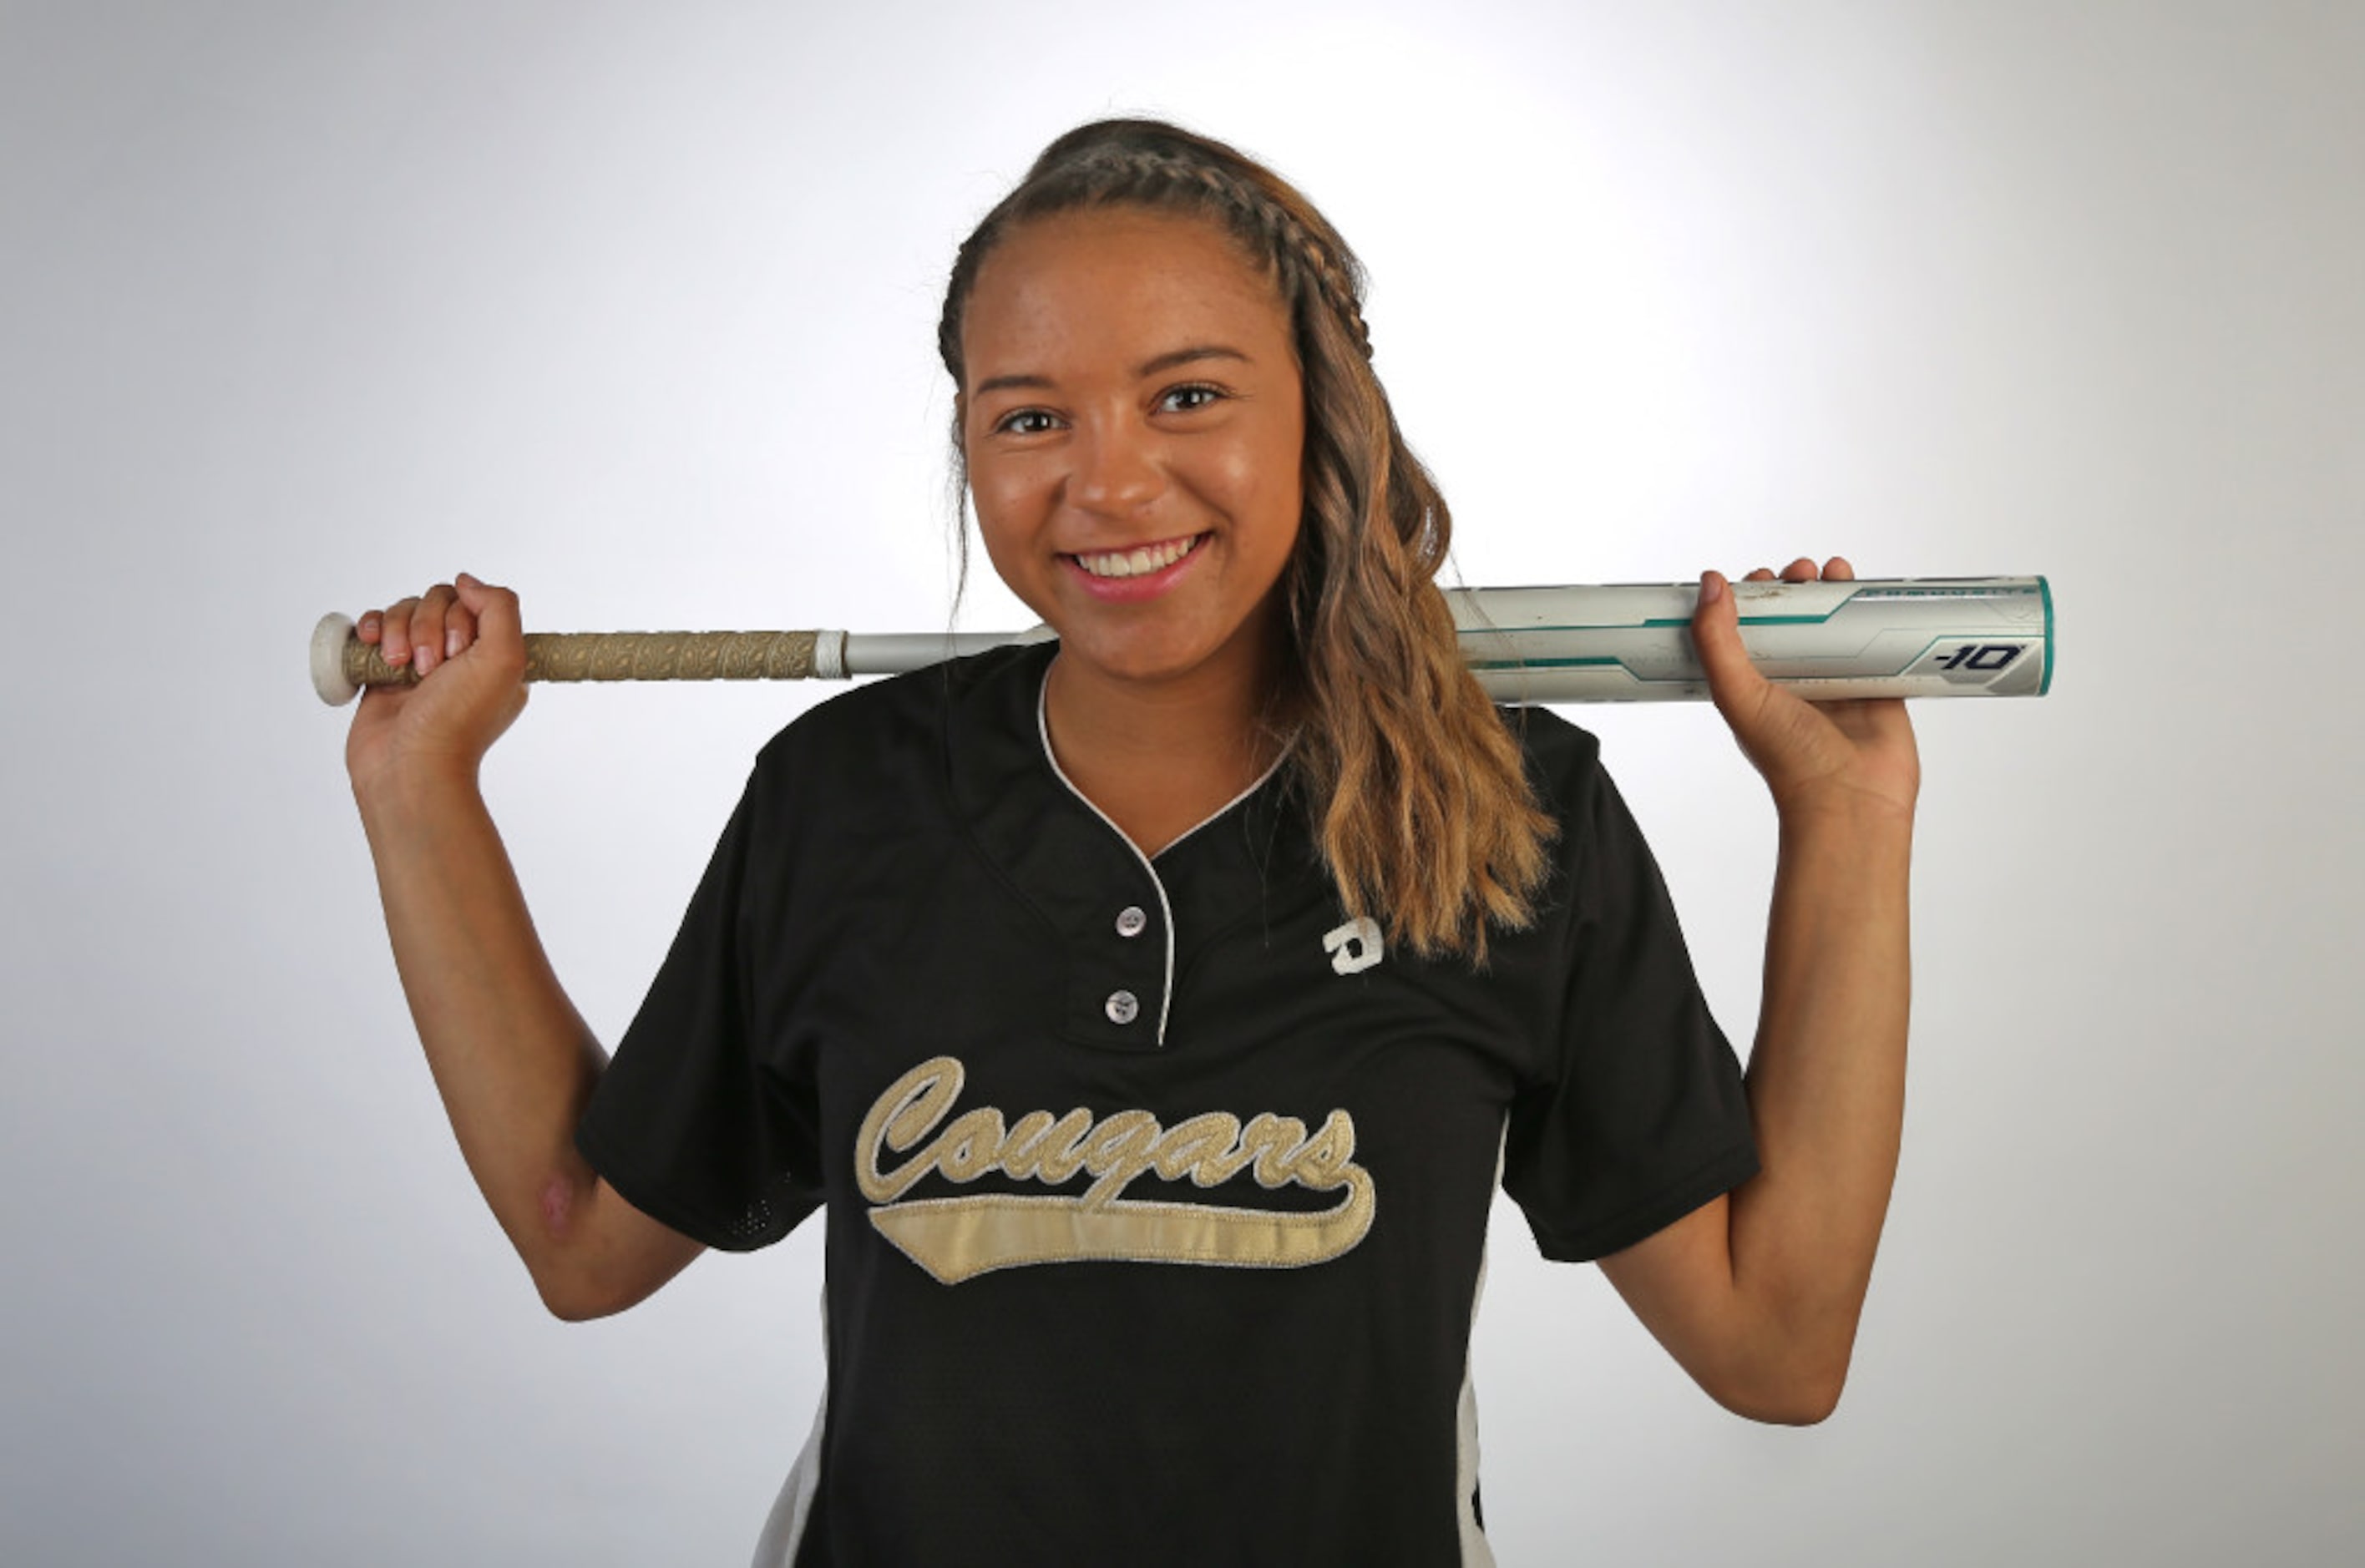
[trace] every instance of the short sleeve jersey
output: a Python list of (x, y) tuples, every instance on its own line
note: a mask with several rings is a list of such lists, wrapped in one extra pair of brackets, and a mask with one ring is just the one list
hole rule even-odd
[(1348, 920), (1278, 776), (1149, 859), (1060, 777), (1040, 722), (1047, 644), (1000, 651), (857, 689), (804, 714), (764, 749), (654, 986), (590, 1103), (577, 1138), (589, 1161), (634, 1205), (713, 1248), (757, 1249), (825, 1206), (827, 1392), (810, 1503), (779, 1561), (812, 1565), (1026, 1562), (1429, 1564), (1485, 1561), (1464, 1385), (1487, 1217), (1498, 1179), (1549, 1258), (1588, 1260), (1637, 1241), (1754, 1173), (1756, 1161), (1738, 1062), (1705, 1007), (1658, 871), (1586, 734), (1541, 709), (1506, 711), (1559, 831), (1554, 871), (1531, 929), (1494, 935), (1486, 970), (1396, 951), (1372, 920)]

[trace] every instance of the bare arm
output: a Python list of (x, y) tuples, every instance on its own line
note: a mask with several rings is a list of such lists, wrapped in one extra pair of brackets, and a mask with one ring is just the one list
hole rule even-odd
[[(1774, 793), (1781, 830), (1759, 1025), (1747, 1085), (1763, 1168), (1757, 1178), (1603, 1263), (1605, 1272), (1646, 1325), (1709, 1393), (1735, 1410), (1761, 1419), (1806, 1423), (1827, 1416), (1840, 1396), (1896, 1170), (1902, 1115), (1909, 988), (1908, 871), (1919, 766), (1900, 702), (1861, 702), (1810, 707), (1768, 686), (1747, 666), (1728, 593), (1705, 598), (1696, 631), (1719, 706)], [(1815, 577), (1813, 564), (1801, 560), (1783, 574), (1795, 581)], [(1828, 576), (1852, 577), (1845, 561), (1833, 561)]]
[(348, 766), (375, 864), (396, 962), (429, 1065), (471, 1173), (551, 1311), (568, 1319), (611, 1314), (644, 1298), (692, 1260), (703, 1248), (630, 1206), (576, 1152), (572, 1134), (607, 1059), (552, 972), (476, 781), (481, 756), (523, 707), (522, 644), (514, 596), (466, 578), (364, 619), (360, 633), (398, 664), (415, 657), (426, 680), (412, 691), (374, 690), (364, 697), (348, 744)]

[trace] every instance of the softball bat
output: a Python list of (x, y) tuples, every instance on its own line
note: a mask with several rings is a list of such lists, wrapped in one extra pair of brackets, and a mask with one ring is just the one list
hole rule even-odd
[[(1732, 582), (1743, 643), (1762, 674), (1807, 699), (2042, 696), (2050, 687), (2054, 663), (2054, 608), (2044, 577), (2003, 577)], [(1463, 652), (1481, 684), (1496, 701), (1552, 703), (1704, 700), (1709, 692), (1688, 634), (1698, 586), (1682, 584), (1486, 588), (1446, 590)], [(902, 673), (960, 655), (1053, 635), (1043, 626), (1024, 633), (858, 633), (845, 631), (529, 633), (524, 637), (528, 681), (846, 679)], [(309, 657), (314, 688), (324, 702), (341, 706), (365, 686), (414, 684), (415, 670), (385, 665), (375, 647), (359, 642), (349, 618), (331, 612), (314, 629)]]

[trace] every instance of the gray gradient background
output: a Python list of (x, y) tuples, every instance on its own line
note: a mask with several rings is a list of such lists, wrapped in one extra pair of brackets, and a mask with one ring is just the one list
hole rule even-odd
[[(2359, 880), (2353, 666), (2365, 478), (2365, 6), (2324, 5), (1426, 5), (976, 6), (22, 4), (0, 3), (0, 492), (9, 590), (0, 1107), (0, 1558), (13, 1563), (734, 1563), (745, 1557), (817, 1395), (818, 1226), (755, 1260), (712, 1258), (622, 1319), (568, 1327), (544, 1317), (459, 1162), (396, 990), (340, 757), (343, 719), (313, 701), (300, 663), (310, 623), (465, 568), (520, 586), (537, 626), (943, 625), (950, 595), (935, 308), (956, 240), (1051, 133), (1110, 108), (1170, 112), (1269, 155), (1326, 206), (1371, 263), (1380, 369), (1457, 507), (1466, 581), (1638, 580), (1843, 549), (1869, 573), (2047, 572), (2062, 606), (2060, 678), (2043, 702), (1923, 705), (1914, 1061), (1905, 1159), (1846, 1402), (1817, 1430), (1754, 1428), (1699, 1396), (1588, 1270), (1547, 1267), (1506, 1207), (1476, 1344), (1488, 1518), (1506, 1564), (2322, 1562), (2365, 1547), (2360, 1499)], [(811, 694), (750, 688), (544, 691), (489, 765), (488, 788), (562, 976), (607, 1039), (634, 1008), (755, 748)], [(1771, 812), (1708, 710), (1592, 712), (1663, 857), (1727, 1029), (1749, 1037)], [(963, 623), (1019, 624), (997, 584), (977, 582)]]

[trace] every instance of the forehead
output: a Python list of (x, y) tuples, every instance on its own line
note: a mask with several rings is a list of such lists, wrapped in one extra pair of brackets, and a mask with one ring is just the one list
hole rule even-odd
[(1026, 221), (1010, 231), (982, 262), (962, 318), (962, 349), (970, 383), (1005, 373), (1055, 371), (1050, 361), (1137, 363), (1185, 343), (1219, 342), (1250, 353), (1290, 353), (1289, 321), (1275, 284), (1226, 230), (1204, 218), (1140, 208), (1120, 207), (1063, 213)]

